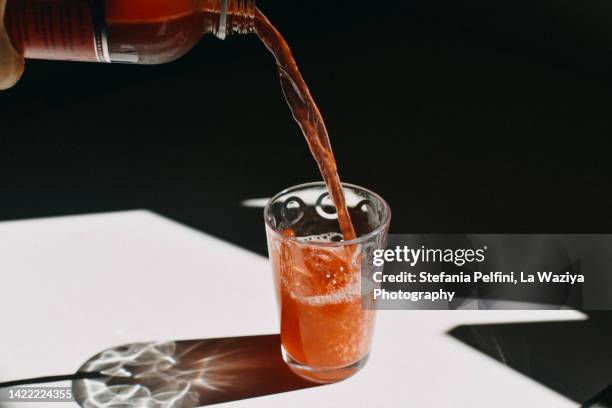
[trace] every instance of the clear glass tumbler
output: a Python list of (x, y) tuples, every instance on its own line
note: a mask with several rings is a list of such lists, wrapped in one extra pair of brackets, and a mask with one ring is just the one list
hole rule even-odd
[(371, 268), (373, 251), (385, 247), (391, 213), (388, 205), (379, 195), (358, 186), (343, 184), (348, 209), (358, 238), (343, 242), (337, 220), (336, 211), (323, 182), (315, 182), (290, 188), (273, 197), (264, 210), (269, 252), (280, 310), (282, 353), (285, 361), (295, 373), (312, 381), (325, 383), (343, 380), (358, 371), (367, 361), (373, 333), (375, 313), (372, 307), (364, 307), (361, 288), (362, 268)]

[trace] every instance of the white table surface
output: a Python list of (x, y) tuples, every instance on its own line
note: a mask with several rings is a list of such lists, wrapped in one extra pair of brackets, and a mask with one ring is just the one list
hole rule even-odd
[[(278, 333), (278, 322), (270, 269), (266, 258), (176, 223), (147, 211), (124, 212), (0, 223), (0, 382), (48, 375), (71, 374), (96, 353), (114, 346), (134, 342), (185, 339), (196, 339)], [(445, 331), (461, 324), (583, 319), (582, 313), (568, 311), (451, 311), (380, 311), (371, 358), (365, 369), (349, 380), (336, 384), (221, 404), (234, 407), (573, 407), (577, 404), (448, 336)], [(11, 405), (5, 402), (1, 408), (41, 406), (33, 403)], [(75, 407), (74, 403), (53, 403), (53, 407)]]

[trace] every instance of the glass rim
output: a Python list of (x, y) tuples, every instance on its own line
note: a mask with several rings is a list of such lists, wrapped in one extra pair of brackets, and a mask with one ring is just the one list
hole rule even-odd
[(292, 237), (284, 235), (269, 223), (269, 213), (272, 204), (281, 196), (291, 192), (312, 187), (322, 187), (327, 191), (326, 184), (322, 181), (310, 182), (297, 185), (287, 188), (276, 194), (269, 200), (264, 209), (264, 219), (266, 227), (279, 237), (283, 239), (291, 241), (301, 245), (305, 245), (319, 247), (340, 247), (357, 244), (361, 243), (379, 234), (390, 226), (391, 214), (391, 210), (389, 204), (378, 194), (366, 188), (354, 184), (342, 182), (341, 184), (343, 188), (347, 187), (365, 192), (378, 199), (382, 203), (385, 214), (382, 222), (378, 226), (368, 233), (351, 240), (334, 242), (317, 242), (310, 241), (306, 242), (296, 237)]

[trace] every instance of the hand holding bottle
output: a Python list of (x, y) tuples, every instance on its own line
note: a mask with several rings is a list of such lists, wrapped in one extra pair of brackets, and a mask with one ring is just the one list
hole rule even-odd
[(0, 91), (11, 87), (18, 81), (22, 74), (24, 69), (24, 58), (14, 48), (4, 27), (4, 18), (5, 14), (6, 0), (0, 0)]

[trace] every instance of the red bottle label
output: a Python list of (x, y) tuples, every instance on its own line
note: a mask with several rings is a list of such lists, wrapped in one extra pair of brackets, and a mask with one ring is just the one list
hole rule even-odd
[(105, 62), (110, 62), (104, 19), (104, 10), (101, 0), (8, 0), (5, 18), (6, 29), (15, 47), (24, 54), (25, 58), (38, 59), (82, 61)]

